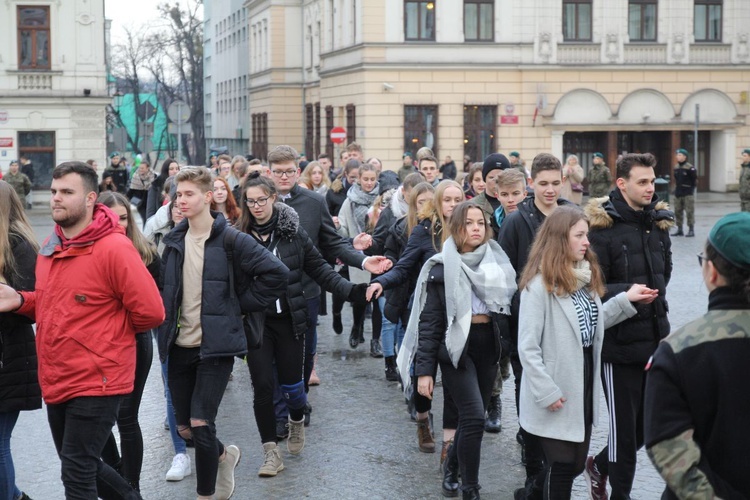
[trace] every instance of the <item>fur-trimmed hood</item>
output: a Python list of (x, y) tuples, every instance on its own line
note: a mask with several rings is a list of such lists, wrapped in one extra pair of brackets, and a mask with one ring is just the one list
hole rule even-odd
[[(615, 219), (622, 220), (622, 215), (618, 213), (616, 208), (609, 195), (598, 198), (591, 198), (584, 208), (584, 211), (589, 219), (589, 224), (591, 229), (606, 229), (612, 227)], [(654, 199), (650, 205), (643, 210), (650, 213), (651, 219), (658, 229), (665, 231), (674, 226), (675, 217), (667, 202), (660, 200), (654, 194)]]
[(275, 231), (280, 238), (290, 240), (294, 238), (298, 230), (300, 223), (299, 215), (297, 213), (294, 209), (283, 203), (276, 203), (274, 208), (278, 213), (278, 220)]

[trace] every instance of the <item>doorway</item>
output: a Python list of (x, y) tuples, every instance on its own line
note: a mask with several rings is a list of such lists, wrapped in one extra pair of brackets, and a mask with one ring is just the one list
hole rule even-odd
[(51, 185), (52, 175), (52, 171), (55, 166), (55, 132), (18, 132), (19, 156), (25, 156), (32, 162), (34, 173), (33, 189), (49, 189)]

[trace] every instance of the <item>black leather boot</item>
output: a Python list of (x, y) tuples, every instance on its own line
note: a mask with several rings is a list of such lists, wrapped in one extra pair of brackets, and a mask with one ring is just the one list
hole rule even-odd
[(501, 432), (502, 428), (501, 424), (502, 402), (499, 395), (495, 396), (492, 396), (489, 403), (485, 423), (485, 431), (491, 433), (497, 433)]
[(349, 344), (352, 349), (353, 349), (357, 348), (360, 342), (359, 340), (360, 336), (360, 331), (357, 325), (353, 325), (350, 333)]
[(371, 341), (370, 352), (370, 356), (374, 358), (382, 358), (383, 354), (380, 341), (379, 339), (372, 339)]
[(676, 232), (672, 233), (671, 236), (684, 236), (682, 226), (679, 226)]
[(457, 497), (459, 488), (459, 467), (456, 448), (454, 443), (450, 443), (447, 450), (446, 457), (443, 466), (442, 495), (445, 497)]
[(686, 237), (694, 237), (695, 235), (694, 231), (694, 227), (693, 226), (689, 226), (689, 230), (687, 234), (686, 233)]
[(462, 491), (462, 499), (465, 500), (480, 500), (479, 488), (478, 486), (476, 487), (470, 488)]
[(399, 381), (398, 373), (396, 367), (396, 360), (395, 356), (389, 356), (385, 358), (385, 377), (387, 381)]
[(341, 313), (333, 313), (333, 322), (332, 326), (334, 331), (337, 335), (342, 333), (343, 331), (343, 326), (342, 322)]

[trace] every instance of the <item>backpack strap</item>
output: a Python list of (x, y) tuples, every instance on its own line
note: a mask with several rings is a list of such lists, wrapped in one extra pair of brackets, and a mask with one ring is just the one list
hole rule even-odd
[(235, 293), (235, 283), (233, 257), (236, 240), (239, 234), (239, 231), (230, 227), (226, 227), (224, 233), (224, 237), (223, 242), (227, 260), (229, 271), (229, 277), (230, 291)]

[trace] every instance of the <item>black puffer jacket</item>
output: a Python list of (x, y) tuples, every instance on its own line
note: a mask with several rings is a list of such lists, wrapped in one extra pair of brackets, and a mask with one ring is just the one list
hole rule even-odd
[[(404, 325), (408, 320), (408, 306), (411, 295), (415, 288), (414, 276), (410, 276), (407, 281), (391, 289), (385, 291), (386, 305), (383, 312), (386, 318), (394, 324), (401, 320)], [(388, 232), (388, 236), (384, 248), (384, 255), (396, 265), (408, 243), (408, 236), (406, 232), (407, 217), (402, 217), (393, 224)]]
[[(12, 313), (0, 313), (0, 412), (10, 412), (41, 409), (41, 393), (37, 375), (38, 366), (34, 333), (31, 320), (25, 316)], [(35, 290), (35, 268), (37, 253), (29, 243), (11, 233), (10, 238), (11, 247), (16, 263), (17, 275), (7, 274), (5, 278), (10, 286), (17, 290), (30, 291)]]
[(602, 362), (645, 365), (660, 341), (669, 333), (668, 306), (665, 294), (672, 270), (671, 243), (668, 230), (674, 223), (674, 216), (666, 202), (659, 201), (655, 194), (651, 204), (640, 212), (629, 207), (617, 188), (610, 193), (609, 199), (592, 199), (584, 209), (590, 220), (590, 242), (598, 257), (606, 284), (607, 292), (603, 299), (605, 301), (635, 284), (644, 284), (659, 291), (659, 297), (651, 304), (634, 304), (638, 312), (635, 316), (607, 330), (603, 340)]
[[(346, 301), (355, 285), (344, 279), (330, 267), (315, 247), (305, 231), (300, 225), (299, 217), (295, 210), (282, 203), (276, 203), (275, 208), (278, 214), (278, 221), (272, 235), (267, 241), (268, 247), (277, 258), (289, 269), (287, 291), (278, 299), (285, 301), (291, 313), (295, 337), (300, 338), (304, 336), (307, 330), (307, 298), (304, 293), (303, 286), (303, 272), (310, 277), (324, 289)], [(276, 314), (276, 303), (269, 306), (266, 314)]]
[[(419, 319), (419, 338), (414, 370), (417, 377), (427, 375), (435, 377), (438, 361), (450, 363), (450, 357), (445, 344), (447, 325), (444, 276), (444, 268), (442, 264), (437, 264), (431, 269), (427, 284), (425, 304)], [(509, 329), (509, 316), (491, 313), (492, 322), (495, 335), (496, 361), (499, 361), (502, 352), (501, 339), (506, 336)], [(465, 366), (466, 346), (459, 362), (459, 367)]]
[[(242, 312), (263, 311), (286, 291), (288, 271), (286, 266), (248, 235), (239, 233), (234, 243), (233, 265), (240, 267), (245, 274), (245, 279), (235, 283), (237, 301), (230, 300), (229, 269), (224, 243), (225, 231), (234, 229), (228, 228), (224, 216), (217, 212), (210, 212), (214, 219), (210, 235), (204, 246), (204, 256), (201, 316), (201, 326), (204, 333), (200, 349), (201, 358), (232, 356), (240, 356), (247, 353), (246, 339), (242, 322)], [(182, 299), (183, 275), (182, 270), (185, 251), (185, 240), (189, 221), (185, 219), (164, 237), (165, 249), (162, 258), (162, 298), (164, 302), (166, 317), (158, 332), (160, 360), (164, 362), (176, 340)]]
[(379, 283), (385, 291), (412, 280), (415, 284), (421, 269), (425, 262), (440, 250), (433, 247), (433, 239), (436, 245), (441, 246), (441, 226), (436, 227), (433, 231), (432, 222), (428, 219), (424, 219), (417, 224), (412, 231), (402, 255), (391, 269), (386, 273), (374, 279), (373, 282)]
[(343, 178), (334, 181), (330, 189), (326, 193), (325, 197), (327, 206), (331, 216), (337, 217), (342, 206), (347, 197), (348, 191), (352, 186)]

